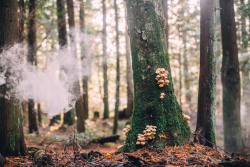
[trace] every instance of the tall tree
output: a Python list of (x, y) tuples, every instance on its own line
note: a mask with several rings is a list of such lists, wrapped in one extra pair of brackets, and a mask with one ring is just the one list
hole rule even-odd
[[(30, 0), (29, 3), (29, 12), (28, 31), (28, 54), (27, 59), (32, 65), (35, 63), (36, 55), (36, 0)], [(34, 132), (38, 133), (38, 129), (37, 122), (36, 114), (34, 106), (35, 106), (35, 103), (33, 99), (29, 99), (28, 102), (28, 107), (29, 125), (29, 133), (33, 133)]]
[(107, 41), (106, 22), (106, 0), (102, 0), (103, 17), (103, 30), (102, 35), (103, 51), (103, 70), (104, 86), (104, 114), (103, 119), (108, 119), (109, 117), (109, 111), (108, 94), (108, 85), (107, 68)]
[[(5, 99), (4, 95), (5, 96), (9, 88), (8, 88), (6, 84), (0, 86), (0, 128), (0, 153), (4, 156), (17, 156), (26, 154), (26, 147), (24, 141), (21, 112), (21, 102), (13, 97), (9, 99)], [(4, 48), (11, 46), (19, 40), (18, 33), (18, 13), (17, 15), (18, 8), (16, 0), (2, 0), (0, 4), (0, 37), (1, 35), (0, 42), (0, 54), (3, 52)], [(10, 78), (10, 72), (7, 72), (5, 78), (6, 76), (6, 83), (11, 82)]]
[[(83, 109), (85, 114), (85, 118), (86, 120), (89, 116), (88, 98), (88, 74), (84, 74), (83, 77), (82, 84), (83, 82)], [(82, 37), (85, 37), (85, 21), (84, 4), (83, 0), (80, 0), (80, 21), (81, 35)], [(85, 49), (85, 45), (84, 40), (86, 38), (82, 38), (84, 39), (81, 39), (81, 55), (82, 67), (83, 67), (87, 69), (91, 68), (89, 66), (89, 64), (88, 59), (86, 55)]]
[(114, 119), (113, 134), (116, 134), (117, 132), (118, 120), (119, 104), (119, 97), (120, 89), (119, 91), (120, 85), (120, 66), (119, 49), (119, 25), (118, 14), (118, 10), (116, 0), (114, 0), (115, 17), (115, 21), (116, 25), (115, 23), (116, 37), (116, 74), (117, 72), (116, 77), (116, 95), (115, 100), (116, 98), (115, 105), (115, 114)]
[[(149, 146), (159, 146), (184, 144), (189, 139), (190, 133), (189, 127), (185, 121), (182, 114), (182, 110), (176, 99), (173, 86), (171, 72), (167, 50), (165, 30), (165, 21), (163, 14), (162, 0), (149, 1), (139, 0), (136, 1), (132, 0), (127, 1), (128, 18), (127, 19), (129, 28), (132, 56), (133, 69), (134, 85), (135, 86), (134, 93), (134, 109), (133, 111), (131, 131), (128, 132), (124, 149), (124, 151), (131, 151), (136, 149), (137, 138), (138, 134), (142, 134), (147, 125), (153, 125), (157, 127), (155, 138), (155, 140), (151, 142), (149, 140)], [(164, 80), (165, 86), (157, 84), (163, 81), (156, 82), (155, 78), (157, 77), (156, 71), (159, 68), (165, 68), (169, 73), (166, 78), (170, 81)], [(161, 138), (162, 135), (167, 137), (165, 138)], [(160, 98), (161, 94), (164, 98)], [(165, 96), (161, 93), (165, 93)]]
[(25, 13), (25, 7), (24, 0), (19, 0), (18, 4), (19, 6), (19, 41), (22, 42), (23, 42), (24, 38), (24, 29)]
[(220, 6), (222, 10), (220, 11), (221, 19), (222, 44), (223, 52), (223, 56), (222, 63), (221, 76), (223, 88), (223, 117), (224, 137), (225, 149), (232, 152), (239, 153), (243, 152), (243, 143), (241, 133), (241, 128), (240, 105), (240, 98), (241, 100), (240, 93), (240, 79), (239, 68), (238, 53), (237, 42), (236, 29), (234, 9), (234, 0), (220, 0)]
[[(125, 36), (126, 44), (126, 65), (127, 63), (126, 69), (127, 87), (127, 105), (126, 114), (126, 118), (130, 118), (132, 116), (133, 110), (133, 104), (134, 92), (133, 87), (134, 89), (133, 82), (132, 64), (131, 59), (131, 51), (130, 46), (129, 35), (127, 29), (127, 23), (126, 21), (125, 28), (126, 32)], [(125, 9), (125, 15), (127, 18), (127, 14)]]
[[(71, 52), (72, 56), (74, 56), (77, 60), (77, 55), (76, 38), (75, 24), (74, 13), (74, 7), (73, 0), (67, 0), (67, 6), (68, 18), (69, 30), (70, 38)], [(75, 108), (77, 117), (77, 131), (80, 133), (85, 131), (84, 120), (84, 114), (82, 98), (80, 95), (81, 95), (80, 90), (80, 83), (79, 79), (77, 79), (73, 86), (73, 90), (75, 95), (78, 95), (79, 99), (78, 98), (75, 104)], [(77, 77), (79, 76), (77, 70)]]
[(215, 121), (216, 99), (216, 69), (215, 46), (215, 18), (216, 0), (201, 0), (200, 5), (201, 14), (200, 23), (200, 69), (199, 82), (198, 105), (198, 112), (196, 129), (196, 133), (200, 134), (195, 138), (199, 140), (197, 141), (200, 143), (207, 146), (212, 146), (211, 142), (215, 143)]
[[(60, 49), (66, 48), (68, 43), (67, 40), (67, 33), (66, 26), (65, 13), (66, 15), (65, 6), (65, 0), (57, 0), (57, 11), (58, 21), (57, 19), (58, 25), (59, 41)], [(64, 115), (63, 124), (71, 125), (74, 124), (74, 111), (72, 108), (71, 110), (66, 112)], [(63, 70), (65, 69), (60, 69)]]

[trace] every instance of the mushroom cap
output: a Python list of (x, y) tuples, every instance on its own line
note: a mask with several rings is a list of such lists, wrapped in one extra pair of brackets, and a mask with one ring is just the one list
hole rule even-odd
[(138, 141), (137, 140), (136, 144), (139, 145), (142, 143)]
[(162, 84), (160, 84), (159, 87), (164, 87), (164, 85)]
[(145, 145), (146, 143), (145, 142), (141, 142), (141, 145)]
[(161, 69), (159, 68), (157, 68), (156, 71), (157, 74), (160, 73)]

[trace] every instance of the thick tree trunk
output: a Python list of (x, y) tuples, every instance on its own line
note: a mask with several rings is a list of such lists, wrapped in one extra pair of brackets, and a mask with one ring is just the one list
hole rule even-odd
[[(59, 42), (59, 44), (61, 49), (67, 47), (68, 42), (67, 41), (67, 33), (66, 26), (65, 13), (66, 15), (65, 6), (65, 0), (57, 0), (57, 11), (58, 21), (57, 19), (58, 24)], [(62, 124), (73, 125), (75, 121), (74, 116), (74, 110), (72, 109), (64, 113), (63, 122), (64, 123)], [(60, 69), (63, 70), (65, 69)]]
[[(76, 32), (74, 28), (75, 28), (74, 9), (74, 7), (73, 0), (67, 0), (67, 6), (68, 18), (70, 39), (71, 49), (71, 53), (77, 60), (77, 55), (76, 38)], [(73, 87), (73, 91), (76, 96), (80, 98), (78, 98), (75, 104), (75, 108), (77, 117), (77, 131), (80, 133), (85, 131), (84, 122), (84, 116), (83, 118), (80, 116), (84, 115), (83, 104), (80, 89), (80, 84), (79, 77), (74, 84)], [(78, 70), (76, 73), (78, 78), (79, 68)]]
[(107, 68), (107, 40), (106, 23), (106, 0), (102, 0), (103, 17), (103, 33), (102, 37), (103, 49), (103, 69), (104, 85), (104, 114), (103, 119), (108, 119), (109, 117), (109, 111), (108, 94), (108, 85)]
[[(85, 74), (84, 73), (82, 82), (83, 86), (83, 106), (84, 114), (85, 119), (88, 119), (89, 117), (88, 97), (88, 74)], [(81, 31), (83, 38), (85, 35), (85, 23), (84, 16), (85, 18), (84, 8), (84, 4), (83, 0), (80, 0), (80, 25)], [(81, 55), (82, 67), (88, 69), (90, 68), (89, 64), (88, 59), (85, 52), (85, 45), (84, 40), (81, 40)]]
[[(21, 108), (21, 103), (17, 100), (12, 97), (9, 99), (5, 99), (4, 96), (8, 90), (6, 85), (2, 85), (0, 88), (0, 128), (0, 153), (4, 156), (17, 156), (26, 154), (26, 147), (24, 142), (24, 138), (22, 125)], [(18, 33), (18, 17), (17, 13), (18, 9), (17, 2), (16, 0), (2, 0), (0, 4), (0, 54), (4, 48), (12, 45), (19, 40)], [(6, 81), (10, 83), (9, 77), (10, 76), (6, 76)]]
[[(162, 0), (149, 1), (141, 0), (133, 1), (135, 0), (127, 0), (128, 19), (127, 17), (129, 28), (131, 45), (134, 85), (134, 109), (132, 119), (132, 130), (128, 132), (124, 151), (132, 151), (138, 148), (136, 144), (138, 134), (142, 134), (147, 125), (153, 125), (157, 127), (157, 129), (154, 142), (149, 142), (147, 146), (163, 147), (168, 144), (171, 145), (175, 145), (184, 144), (189, 139), (190, 133), (189, 127), (183, 117), (181, 108), (177, 101), (174, 91), (172, 80), (171, 72), (167, 50), (165, 30), (165, 21), (163, 14)], [(164, 68), (169, 72), (168, 76), (169, 84), (161, 88), (155, 79), (156, 75), (156, 68)], [(162, 100), (160, 97), (161, 93), (165, 93), (166, 95)]]
[[(132, 116), (133, 110), (133, 102), (134, 94), (133, 87), (134, 89), (133, 82), (133, 76), (132, 69), (131, 54), (131, 50), (130, 46), (129, 35), (127, 29), (127, 22), (125, 26), (126, 32), (125, 38), (126, 42), (126, 61), (127, 65), (126, 69), (127, 85), (127, 107), (126, 112), (125, 114), (126, 118), (130, 118)], [(127, 14), (125, 10), (125, 14), (127, 18)]]
[(115, 114), (114, 119), (113, 134), (115, 134), (117, 133), (118, 123), (119, 101), (119, 96), (120, 90), (119, 92), (120, 84), (120, 66), (119, 49), (119, 27), (118, 29), (119, 24), (117, 6), (116, 0), (114, 0), (115, 17), (115, 21), (116, 25), (115, 24), (116, 36), (116, 74), (117, 72), (116, 77), (116, 94), (115, 99), (116, 97), (115, 106)]
[(224, 133), (224, 137), (225, 149), (232, 152), (237, 153), (241, 153), (243, 150), (243, 143), (241, 133), (241, 128), (240, 105), (240, 81), (239, 68), (238, 53), (236, 31), (235, 19), (234, 8), (234, 0), (220, 0), (220, 7), (222, 8), (221, 13), (221, 20), (222, 42), (223, 54), (221, 74), (223, 89), (223, 117)]
[[(36, 0), (30, 0), (29, 3), (29, 14), (28, 33), (28, 54), (27, 58), (29, 63), (33, 64), (35, 63), (36, 55), (36, 16)], [(33, 133), (34, 132), (38, 133), (38, 129), (36, 115), (35, 108), (34, 110), (35, 103), (33, 99), (29, 99), (28, 102), (28, 107), (29, 125), (29, 133)], [(31, 91), (33, 91), (32, 89)]]
[[(199, 133), (199, 136), (197, 136), (198, 142), (204, 145), (212, 146), (211, 142), (215, 143), (215, 121), (216, 99), (216, 69), (215, 46), (215, 18), (216, 0), (201, 0), (200, 5), (201, 9), (200, 34), (201, 32), (200, 39), (200, 70), (199, 83), (198, 106), (198, 113), (197, 120), (196, 133)], [(206, 139), (204, 141), (203, 137)]]

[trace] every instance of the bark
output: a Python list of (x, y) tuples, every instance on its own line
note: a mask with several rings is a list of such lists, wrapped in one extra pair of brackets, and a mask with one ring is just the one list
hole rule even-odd
[(240, 105), (240, 98), (241, 100), (240, 93), (240, 80), (239, 67), (238, 54), (237, 41), (235, 20), (234, 7), (234, 0), (220, 0), (220, 7), (222, 8), (221, 13), (221, 22), (222, 42), (223, 54), (222, 63), (221, 76), (223, 88), (223, 117), (224, 133), (224, 137), (225, 149), (231, 152), (237, 153), (241, 153), (243, 150), (243, 143), (241, 133), (241, 128)]
[[(83, 109), (85, 114), (85, 119), (88, 119), (89, 117), (88, 97), (88, 76), (86, 73), (83, 77), (82, 84), (83, 82)], [(84, 4), (83, 0), (80, 0), (80, 25), (82, 36), (85, 36), (85, 23), (84, 16), (85, 18), (84, 9)], [(82, 66), (87, 69), (91, 68), (89, 66), (89, 64), (88, 59), (85, 52), (85, 45), (84, 40), (81, 40), (81, 56)]]
[(103, 50), (103, 69), (104, 85), (104, 99), (103, 97), (104, 103), (104, 115), (103, 119), (108, 119), (109, 117), (109, 111), (108, 94), (108, 86), (107, 69), (107, 40), (106, 23), (106, 0), (102, 0), (103, 17), (103, 32), (102, 36)]
[(166, 38), (167, 48), (169, 48), (169, 39), (168, 41), (169, 35), (169, 31), (168, 16), (168, 0), (162, 0), (164, 13), (165, 20), (166, 26), (165, 30)]
[[(5, 99), (4, 96), (8, 90), (6, 85), (1, 85), (0, 88), (0, 128), (0, 153), (4, 156), (17, 156), (26, 154), (26, 149), (23, 132), (22, 126), (21, 107), (21, 102), (13, 97), (9, 99)], [(18, 33), (18, 17), (17, 13), (18, 9), (17, 2), (16, 0), (2, 0), (0, 4), (0, 37), (1, 35), (0, 42), (0, 54), (4, 48), (9, 47), (19, 40)], [(9, 72), (7, 72), (6, 79), (7, 82), (10, 82), (9, 77)]]
[[(28, 32), (28, 54), (27, 58), (29, 63), (33, 65), (36, 61), (36, 15), (36, 0), (30, 0), (29, 3), (29, 13)], [(37, 124), (36, 113), (34, 108), (35, 104), (33, 99), (29, 99), (28, 102), (28, 107), (29, 125), (29, 133), (33, 133), (34, 132), (38, 133), (38, 128)]]
[(19, 6), (19, 42), (20, 42), (22, 43), (24, 39), (24, 27), (25, 13), (25, 9), (24, 0), (19, 0), (18, 4)]
[[(79, 77), (74, 84), (73, 87), (73, 92), (75, 96), (76, 94), (78, 98), (75, 104), (75, 108), (77, 117), (77, 131), (80, 133), (85, 131), (84, 122), (84, 117), (80, 117), (83, 115), (84, 115), (83, 104), (80, 91), (80, 84)], [(67, 5), (68, 19), (70, 35), (71, 54), (77, 59), (77, 55), (76, 38), (75, 26), (74, 11), (74, 7), (73, 0), (67, 0)], [(79, 68), (77, 72), (77, 78), (79, 75)]]
[[(127, 107), (125, 115), (126, 118), (130, 118), (132, 116), (133, 110), (133, 103), (134, 93), (133, 89), (134, 85), (133, 84), (133, 74), (132, 69), (131, 54), (131, 50), (130, 46), (129, 35), (127, 29), (127, 22), (125, 26), (126, 32), (125, 38), (126, 42), (126, 62), (127, 66), (126, 69), (127, 85)], [(127, 18), (127, 13), (125, 13), (125, 14)]]
[[(59, 44), (61, 49), (67, 47), (68, 42), (67, 39), (66, 23), (65, 16), (66, 13), (65, 8), (65, 0), (57, 0), (57, 15), (58, 19), (57, 20), (58, 26)], [(63, 120), (63, 124), (72, 125), (73, 125), (75, 121), (74, 116), (74, 110), (72, 109), (68, 111), (64, 114)], [(65, 69), (60, 69), (63, 70)]]
[[(147, 125), (152, 125), (157, 126), (156, 137), (154, 141), (149, 142), (147, 146), (152, 146), (156, 148), (163, 147), (166, 145), (175, 145), (184, 144), (189, 139), (190, 133), (189, 127), (182, 116), (182, 110), (177, 101), (174, 91), (172, 80), (171, 72), (167, 50), (165, 30), (165, 20), (163, 16), (162, 0), (149, 1), (141, 0), (133, 1), (135, 0), (128, 0), (127, 3), (128, 17), (127, 19), (129, 28), (132, 56), (132, 60), (134, 84), (134, 108), (133, 112), (131, 129), (127, 136), (124, 151), (132, 151), (138, 148), (135, 143), (136, 143), (138, 134), (143, 134), (143, 131)], [(165, 68), (169, 73), (168, 75), (169, 85), (160, 88), (155, 79), (156, 75), (155, 71), (158, 68)], [(161, 101), (160, 97), (161, 92), (167, 94)], [(161, 137), (162, 135), (167, 137)]]
[(119, 27), (118, 29), (119, 24), (118, 15), (118, 11), (117, 7), (116, 0), (114, 0), (115, 17), (115, 21), (116, 25), (115, 23), (116, 37), (116, 74), (117, 72), (116, 77), (116, 93), (115, 110), (114, 123), (113, 130), (113, 134), (116, 134), (117, 132), (118, 125), (119, 105), (119, 98), (120, 90), (119, 92), (120, 84), (120, 66), (119, 49)]
[[(196, 133), (199, 133), (198, 140), (200, 144), (208, 146), (212, 146), (211, 142), (215, 143), (215, 121), (216, 99), (216, 69), (215, 46), (215, 18), (216, 0), (201, 0), (200, 6), (201, 8), (200, 33), (200, 71), (199, 82), (198, 105), (198, 112), (196, 129)], [(206, 140), (201, 137), (202, 135)]]

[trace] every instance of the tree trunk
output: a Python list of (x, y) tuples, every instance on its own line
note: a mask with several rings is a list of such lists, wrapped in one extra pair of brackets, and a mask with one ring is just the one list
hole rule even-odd
[(243, 150), (243, 143), (241, 133), (241, 128), (240, 105), (240, 81), (239, 68), (238, 53), (236, 31), (235, 19), (234, 8), (234, 0), (220, 0), (220, 7), (222, 8), (221, 13), (221, 20), (222, 42), (223, 54), (221, 74), (223, 89), (223, 117), (224, 133), (224, 137), (225, 149), (231, 152), (237, 153), (241, 153)]
[(116, 71), (116, 93), (115, 110), (114, 123), (113, 130), (113, 134), (115, 134), (117, 133), (118, 123), (119, 101), (119, 96), (120, 90), (119, 92), (120, 84), (120, 67), (119, 50), (119, 27), (118, 29), (119, 24), (117, 7), (116, 0), (114, 0), (115, 17), (115, 21), (116, 25), (115, 24), (116, 36), (116, 66), (117, 64)]
[[(181, 108), (177, 101), (174, 91), (172, 80), (171, 72), (167, 50), (165, 30), (165, 21), (163, 14), (162, 0), (149, 1), (141, 0), (133, 1), (135, 0), (128, 0), (127, 2), (128, 18), (127, 19), (129, 28), (132, 56), (133, 73), (134, 83), (134, 107), (132, 119), (132, 130), (128, 132), (124, 151), (132, 151), (139, 147), (136, 143), (138, 134), (142, 134), (147, 125), (153, 125), (157, 127), (155, 138), (153, 142), (149, 141), (148, 146), (163, 147), (166, 145), (175, 145), (184, 144), (189, 139), (190, 133), (189, 127), (183, 117)], [(161, 88), (155, 79), (156, 75), (156, 68), (164, 68), (169, 72), (168, 76), (169, 84)], [(166, 95), (161, 101), (160, 94), (165, 93)]]
[[(83, 109), (85, 114), (84, 114), (85, 119), (88, 119), (89, 117), (88, 97), (88, 74), (84, 74), (83, 77), (82, 84), (83, 82)], [(83, 0), (80, 0), (80, 26), (82, 35), (81, 36), (85, 37), (85, 23), (84, 16), (85, 18), (84, 8), (84, 4)], [(81, 55), (82, 67), (88, 69), (90, 68), (89, 64), (88, 59), (85, 52), (85, 46), (84, 39), (82, 39), (81, 42)]]
[(24, 0), (19, 0), (18, 4), (19, 6), (19, 42), (22, 43), (24, 39), (24, 29), (25, 13), (25, 9)]
[(103, 17), (103, 33), (102, 37), (103, 49), (103, 69), (104, 85), (104, 115), (103, 119), (108, 119), (109, 117), (109, 111), (108, 94), (108, 86), (107, 69), (107, 41), (106, 22), (106, 0), (102, 0)]
[[(66, 23), (65, 16), (66, 12), (65, 9), (65, 0), (57, 0), (57, 7), (58, 25), (59, 41), (60, 49), (67, 47), (67, 36)], [(75, 121), (74, 116), (74, 110), (72, 109), (64, 113), (63, 122), (63, 124), (72, 125), (73, 125)], [(63, 70), (62, 68), (61, 70)]]
[[(29, 14), (28, 33), (28, 54), (27, 58), (29, 63), (33, 65), (35, 61), (36, 57), (36, 17), (36, 0), (30, 0), (29, 3)], [(35, 108), (34, 110), (35, 103), (33, 99), (29, 99), (28, 102), (28, 107), (29, 125), (29, 133), (33, 133), (34, 132), (38, 133), (38, 129), (36, 115)], [(35, 90), (30, 90), (33, 91)]]
[(41, 104), (39, 103), (37, 104), (38, 118), (39, 126), (42, 127), (42, 117)]
[[(67, 0), (67, 6), (68, 18), (70, 39), (71, 49), (71, 53), (77, 60), (77, 56), (76, 37), (75, 26), (74, 11), (74, 7), (73, 0)], [(77, 117), (77, 131), (80, 133), (85, 131), (84, 122), (84, 116), (83, 118), (80, 116), (84, 115), (83, 104), (81, 96), (80, 88), (80, 84), (79, 77), (74, 84), (73, 87), (73, 91), (76, 96), (80, 98), (78, 98), (75, 104), (75, 108)], [(76, 73), (78, 78), (79, 68), (77, 72)], [(80, 120), (81, 119), (83, 120)]]
[(211, 142), (215, 143), (215, 121), (216, 99), (216, 69), (215, 46), (215, 18), (216, 0), (201, 0), (200, 5), (201, 9), (200, 32), (201, 33), (200, 38), (200, 71), (199, 82), (198, 105), (198, 112), (196, 129), (196, 133), (199, 133), (199, 136), (197, 136), (198, 142), (203, 145), (212, 146)]
[[(21, 105), (20, 101), (15, 99), (12, 97), (9, 99), (5, 99), (4, 97), (8, 89), (6, 85), (0, 85), (0, 94), (4, 96), (2, 96), (0, 96), (0, 137), (0, 153), (4, 156), (17, 156), (26, 154), (26, 149), (23, 132), (21, 112)], [(0, 37), (1, 35), (0, 42), (0, 54), (3, 50), (3, 49), (12, 45), (19, 40), (18, 33), (18, 17), (17, 13), (18, 9), (17, 2), (16, 0), (2, 0), (0, 4)], [(10, 82), (9, 76), (6, 75), (6, 79), (7, 83)]]
[[(127, 21), (125, 26), (126, 32), (125, 36), (126, 44), (126, 61), (127, 65), (126, 69), (127, 85), (127, 107), (126, 112), (125, 114), (126, 118), (130, 118), (132, 116), (133, 110), (133, 102), (134, 94), (133, 87), (134, 89), (133, 82), (133, 76), (132, 69), (131, 54), (131, 50), (130, 46), (129, 35), (127, 29)], [(125, 14), (127, 18), (127, 14), (125, 10)]]

